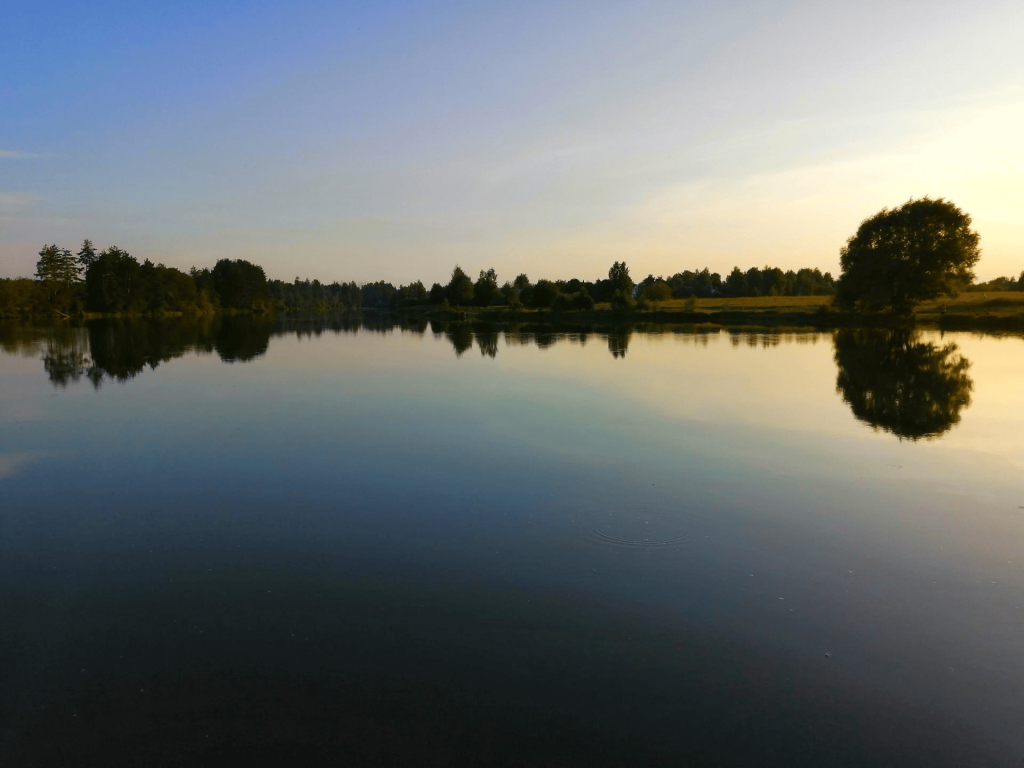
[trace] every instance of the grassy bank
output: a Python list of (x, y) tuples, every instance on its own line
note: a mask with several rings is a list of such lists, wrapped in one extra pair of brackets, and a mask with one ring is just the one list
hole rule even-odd
[[(401, 316), (421, 321), (474, 322), (502, 325), (565, 325), (612, 326), (649, 324), (780, 329), (806, 329), (828, 330), (842, 328), (911, 326), (952, 330), (1005, 331), (1024, 332), (1024, 292), (964, 293), (957, 297), (922, 303), (910, 317), (899, 317), (886, 313), (848, 313), (834, 310), (830, 296), (675, 299), (651, 304), (644, 309), (623, 310), (602, 302), (591, 310), (511, 309), (507, 307), (462, 307), (443, 309), (437, 305), (416, 305), (400, 311)], [(270, 315), (274, 313), (218, 309), (211, 312), (199, 313), (170, 312), (138, 314), (84, 313), (71, 317), (46, 315), (55, 319), (88, 320), (102, 318), (165, 318), (228, 315)], [(389, 315), (393, 310), (364, 308), (363, 313)]]
[(450, 321), (557, 323), (604, 324), (620, 321), (729, 326), (807, 328), (884, 327), (907, 325), (963, 330), (1024, 330), (1024, 292), (1001, 292), (997, 293), (964, 293), (957, 297), (922, 303), (911, 317), (896, 317), (887, 313), (848, 313), (834, 310), (830, 296), (714, 298), (690, 300), (676, 299), (652, 304), (646, 309), (622, 310), (603, 303), (588, 311), (566, 310), (511, 310), (506, 307), (481, 308), (465, 307), (443, 310), (437, 306), (425, 305), (411, 308), (405, 313)]

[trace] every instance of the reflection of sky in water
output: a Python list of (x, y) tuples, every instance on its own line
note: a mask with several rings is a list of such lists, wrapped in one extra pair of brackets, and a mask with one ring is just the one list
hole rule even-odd
[[(856, 421), (838, 394), (830, 336), (786, 338), (772, 348), (731, 343), (729, 336), (632, 335), (625, 358), (614, 359), (601, 335), (548, 348), (499, 342), (496, 358), (482, 356), (476, 345), (456, 360), (449, 342), (407, 333), (325, 334), (317, 338), (273, 337), (263, 358), (226, 366), (214, 356), (184, 355), (119, 385), (50, 387), (38, 359), (0, 358), (0, 477), (11, 462), (0, 491), (0, 570), (58, 588), (69, 577), (85, 592), (131, 581), (142, 589), (181, 574), (255, 568), (454, 594), (476, 589), (484, 597), (444, 608), (453, 628), (483, 612), (489, 627), (532, 626), (522, 663), (567, 641), (584, 655), (609, 653), (603, 629), (543, 634), (512, 606), (493, 615), (480, 606), (518, 594), (531, 595), (562, 617), (584, 606), (600, 606), (684, 644), (725, 643), (741, 659), (762, 659), (751, 681), (773, 666), (799, 677), (828, 652), (836, 662), (799, 683), (814, 692), (822, 685), (898, 721), (909, 712), (965, 741), (1020, 754), (1017, 709), (1024, 671), (1018, 655), (1024, 588), (1018, 558), (1024, 535), (1024, 493), (1020, 485), (1024, 410), (1016, 396), (1024, 379), (1020, 341), (949, 335), (972, 364), (973, 402), (953, 429), (935, 441), (904, 442)], [(364, 598), (332, 596), (349, 607)], [(32, 463), (17, 457), (60, 456)]]
[(31, 451), (24, 451), (22, 452), (7, 454), (0, 454), (0, 481), (14, 476), (19, 471), (32, 463), (44, 458), (44, 456)]

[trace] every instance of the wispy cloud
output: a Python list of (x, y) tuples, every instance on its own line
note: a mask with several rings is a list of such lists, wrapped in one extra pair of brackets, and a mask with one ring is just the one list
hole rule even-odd
[(27, 152), (17, 151), (0, 148), (0, 159), (34, 159), (48, 156), (42, 154)]
[(7, 215), (23, 214), (36, 206), (40, 199), (35, 195), (29, 193), (11, 192), (5, 192), (0, 189), (0, 217)]

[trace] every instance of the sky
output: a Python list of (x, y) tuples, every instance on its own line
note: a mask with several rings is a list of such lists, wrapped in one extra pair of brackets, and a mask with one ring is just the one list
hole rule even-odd
[(735, 266), (815, 267), (838, 274), (840, 250), (862, 219), (925, 194), (950, 200), (972, 216), (983, 250), (976, 272), (981, 280), (1024, 271), (1024, 2), (1008, 2), (631, 2), (325, 2), (25, 3), (7, 0), (0, 9), (0, 276), (32, 275), (41, 246), (53, 242), (76, 251), (84, 238), (179, 268), (211, 266), (220, 258), (245, 258), (264, 267), (269, 278), (444, 283), (457, 262), (471, 274), (493, 266), (500, 278), (602, 278), (614, 260), (626, 260), (635, 279), (707, 267), (724, 275)]

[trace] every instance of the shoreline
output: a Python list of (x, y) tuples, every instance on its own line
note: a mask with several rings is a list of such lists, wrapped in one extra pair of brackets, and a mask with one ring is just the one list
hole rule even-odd
[(494, 326), (611, 326), (680, 325), (719, 328), (807, 329), (821, 331), (857, 328), (879, 329), (912, 328), (958, 331), (1024, 331), (1024, 291), (993, 294), (964, 293), (955, 298), (921, 303), (912, 315), (902, 316), (885, 313), (842, 312), (831, 307), (831, 297), (776, 297), (732, 299), (716, 298), (692, 301), (674, 300), (647, 308), (626, 310), (603, 304), (591, 310), (513, 309), (506, 307), (459, 307), (443, 309), (438, 305), (419, 305), (403, 308), (368, 307), (338, 312), (320, 313), (297, 309), (250, 311), (232, 309), (200, 312), (128, 313), (82, 313), (70, 316), (35, 313), (1, 316), (2, 320), (41, 320), (71, 323), (105, 319), (213, 319), (221, 316), (282, 317), (370, 314), (426, 322), (483, 324)]

